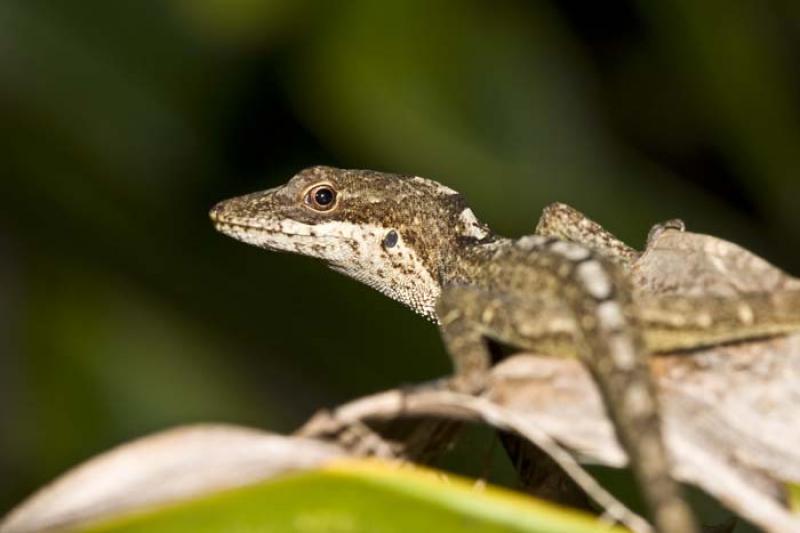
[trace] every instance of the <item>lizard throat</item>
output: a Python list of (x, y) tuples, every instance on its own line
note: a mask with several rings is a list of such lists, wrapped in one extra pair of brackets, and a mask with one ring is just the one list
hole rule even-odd
[(376, 276), (361, 270), (348, 268), (349, 267), (330, 263), (329, 267), (333, 270), (352, 278), (380, 292), (386, 296), (405, 305), (413, 311), (434, 323), (438, 324), (438, 317), (436, 313), (436, 306), (441, 290), (438, 284), (424, 274), (416, 279), (408, 278), (398, 281), (384, 275)]
[(313, 225), (302, 224), (291, 220), (275, 221), (274, 223), (259, 225), (217, 220), (214, 225), (218, 231), (243, 242), (274, 251), (283, 251), (313, 257), (325, 262), (332, 269), (358, 281), (407, 306), (417, 313), (436, 323), (435, 306), (441, 290), (440, 285), (413, 249), (405, 247), (402, 243), (392, 250), (386, 250), (381, 244), (388, 230), (382, 226), (337, 221)]

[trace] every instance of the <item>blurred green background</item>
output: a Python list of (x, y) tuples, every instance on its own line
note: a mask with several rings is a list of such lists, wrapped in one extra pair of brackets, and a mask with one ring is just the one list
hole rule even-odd
[(196, 421), (226, 421), (288, 432), (317, 410), (375, 390), (445, 375), (450, 369), (434, 328), (395, 303), (304, 258), (265, 253), (214, 233), (206, 210), (219, 199), (277, 185), (305, 166), (323, 164), (404, 172), (438, 179), (465, 193), (477, 213), (499, 231), (515, 235), (532, 231), (542, 207), (555, 199), (575, 205), (638, 247), (653, 222), (681, 216), (693, 230), (717, 234), (747, 245), (797, 275), (800, 271), (800, 4), (796, 0), (524, 1), (458, 1), (164, 0), (139, 2), (2, 0), (0, 8), (0, 513), (66, 468), (117, 443), (168, 426)]

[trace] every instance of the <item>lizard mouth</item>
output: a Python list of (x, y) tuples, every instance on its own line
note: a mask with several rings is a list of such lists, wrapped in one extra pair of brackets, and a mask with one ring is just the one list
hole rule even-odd
[(215, 220), (214, 225), (216, 230), (236, 240), (264, 249), (272, 251), (297, 253), (325, 259), (325, 249), (337, 248), (346, 243), (351, 247), (355, 246), (354, 241), (345, 237), (329, 235), (319, 236), (310, 233), (300, 233), (284, 230), (279, 226), (273, 227), (237, 222)]
[(279, 228), (273, 228), (265, 226), (238, 222), (224, 221), (214, 221), (214, 226), (216, 230), (226, 235), (239, 239), (242, 234), (250, 234), (264, 236), (269, 236), (304, 237), (310, 237), (313, 235), (300, 233), (295, 233), (284, 231)]

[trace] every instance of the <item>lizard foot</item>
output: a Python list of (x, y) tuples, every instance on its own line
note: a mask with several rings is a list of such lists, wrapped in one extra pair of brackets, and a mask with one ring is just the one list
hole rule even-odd
[(648, 234), (647, 239), (646, 248), (650, 248), (651, 244), (665, 231), (674, 230), (682, 232), (686, 230), (686, 226), (682, 219), (672, 219), (653, 225)]
[(447, 384), (449, 389), (456, 392), (472, 395), (479, 395), (487, 389), (488, 385), (488, 377), (486, 373), (482, 372), (471, 372), (473, 373), (457, 374), (448, 380)]

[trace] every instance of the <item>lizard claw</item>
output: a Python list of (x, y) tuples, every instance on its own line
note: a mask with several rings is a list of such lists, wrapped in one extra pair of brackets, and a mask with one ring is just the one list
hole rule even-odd
[(665, 231), (670, 230), (674, 230), (682, 232), (686, 230), (686, 226), (683, 220), (675, 218), (677, 219), (672, 219), (653, 225), (650, 230), (647, 237), (646, 248), (650, 248), (653, 242)]
[(473, 373), (458, 374), (454, 375), (447, 383), (449, 389), (456, 392), (472, 395), (478, 395), (488, 388), (488, 376), (482, 372), (471, 372)]

